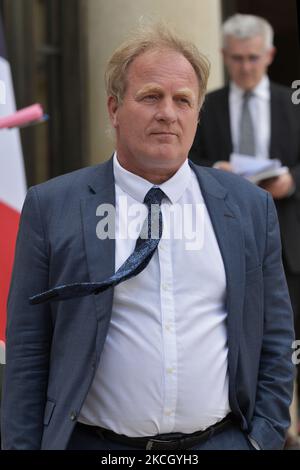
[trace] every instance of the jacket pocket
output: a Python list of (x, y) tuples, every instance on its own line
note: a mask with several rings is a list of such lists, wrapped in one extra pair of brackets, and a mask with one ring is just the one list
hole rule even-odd
[(49, 423), (51, 419), (56, 403), (55, 401), (51, 400), (48, 399), (45, 407), (44, 420), (44, 424), (46, 427)]

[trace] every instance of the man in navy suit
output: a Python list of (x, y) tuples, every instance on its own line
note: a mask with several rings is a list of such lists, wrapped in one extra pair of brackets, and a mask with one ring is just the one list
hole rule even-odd
[[(9, 449), (148, 449), (156, 450), (200, 449), (282, 449), (288, 425), (293, 376), (292, 351), (293, 333), (291, 308), (282, 266), (280, 240), (275, 208), (269, 194), (232, 174), (213, 169), (205, 169), (190, 163), (187, 158), (196, 130), (199, 110), (202, 104), (208, 75), (208, 63), (192, 44), (179, 38), (163, 26), (155, 26), (140, 32), (117, 49), (107, 66), (106, 83), (110, 119), (116, 135), (116, 153), (106, 163), (65, 175), (30, 189), (23, 208), (8, 306), (7, 351), (2, 417), (3, 447)], [(29, 305), (28, 297), (62, 284), (94, 282), (109, 278), (133, 252), (142, 221), (147, 215), (144, 198), (153, 187), (163, 193), (161, 207), (163, 234), (151, 261), (138, 275), (100, 293), (67, 300)]]

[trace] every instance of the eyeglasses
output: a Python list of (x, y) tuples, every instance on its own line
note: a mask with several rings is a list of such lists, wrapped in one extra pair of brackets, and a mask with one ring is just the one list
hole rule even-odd
[(248, 62), (252, 64), (258, 63), (263, 57), (263, 55), (257, 55), (253, 54), (248, 56), (234, 55), (229, 55), (227, 56), (231, 59), (230, 60), (237, 64), (241, 64), (245, 62)]

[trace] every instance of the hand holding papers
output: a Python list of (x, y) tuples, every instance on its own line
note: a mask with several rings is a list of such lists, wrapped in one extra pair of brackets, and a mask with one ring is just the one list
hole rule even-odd
[(251, 157), (233, 153), (230, 158), (230, 162), (232, 166), (234, 172), (246, 178), (253, 183), (258, 184), (264, 180), (277, 177), (284, 174), (288, 172), (288, 167), (282, 166), (280, 161), (276, 159), (266, 159)]

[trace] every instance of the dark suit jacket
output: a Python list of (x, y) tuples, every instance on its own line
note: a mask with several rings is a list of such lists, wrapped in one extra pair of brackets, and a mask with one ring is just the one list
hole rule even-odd
[[(283, 86), (271, 83), (271, 130), (270, 157), (279, 159), (282, 163), (290, 168), (296, 184), (296, 193), (291, 197), (276, 201), (276, 205), (280, 224), (284, 256), (287, 268), (293, 273), (300, 274), (300, 105), (294, 105), (291, 100), (291, 90)], [(190, 159), (199, 165), (211, 166), (217, 161), (228, 160), (233, 149), (231, 135), (229, 109), (229, 87), (225, 87), (207, 95), (205, 102), (200, 114), (200, 120), (194, 142), (189, 155)]]
[[(115, 204), (115, 194), (111, 160), (103, 164), (71, 173), (30, 189), (23, 208), (16, 250), (16, 256), (8, 305), (7, 356), (2, 414), (3, 445), (5, 449), (65, 449), (98, 365), (110, 322), (114, 289), (92, 296), (32, 306), (28, 302), (29, 296), (59, 284), (80, 281), (96, 281), (111, 276), (115, 267), (115, 243), (113, 239), (100, 240), (96, 236), (96, 226), (99, 221), (96, 210), (101, 203)], [(224, 262), (227, 281), (227, 320), (230, 405), (245, 431), (250, 432), (262, 448), (271, 449), (282, 448), (285, 431), (289, 424), (289, 405), (292, 391), (293, 367), (291, 360), (291, 344), (293, 339), (292, 314), (280, 257), (281, 252), (276, 214), (272, 200), (266, 192), (234, 175), (215, 170), (194, 167), (214, 228)]]

